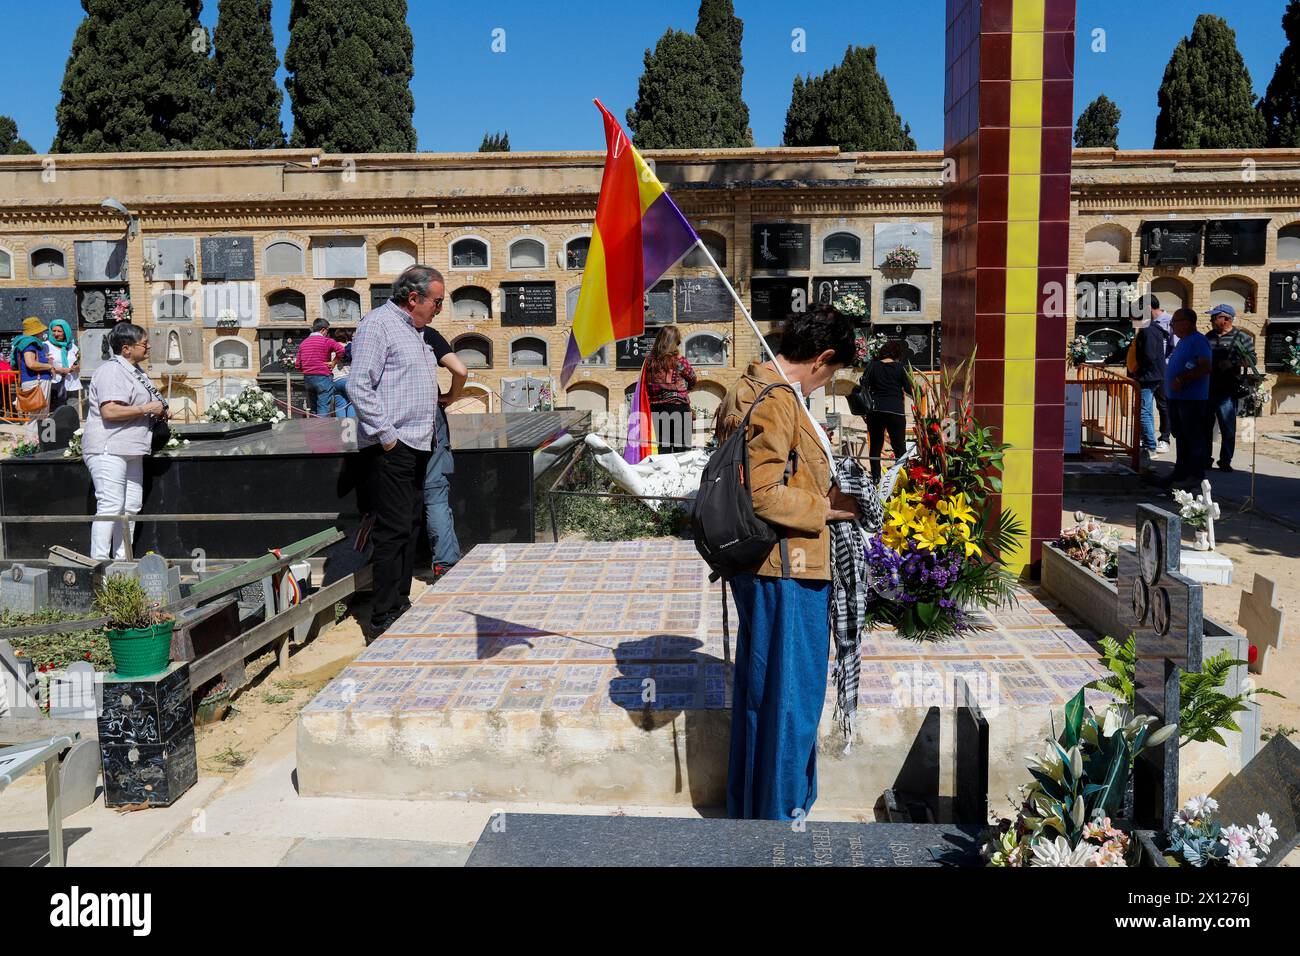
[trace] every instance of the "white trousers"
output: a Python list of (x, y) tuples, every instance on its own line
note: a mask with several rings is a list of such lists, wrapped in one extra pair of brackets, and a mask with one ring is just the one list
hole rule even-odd
[[(97, 502), (96, 514), (138, 514), (142, 506), (143, 490), (143, 455), (125, 456), (110, 454), (89, 455), (85, 460), (93, 481)], [(91, 538), (91, 557), (98, 559), (126, 559), (126, 543), (123, 536), (122, 522), (93, 522)], [(128, 532), (133, 537), (135, 524), (131, 521)]]

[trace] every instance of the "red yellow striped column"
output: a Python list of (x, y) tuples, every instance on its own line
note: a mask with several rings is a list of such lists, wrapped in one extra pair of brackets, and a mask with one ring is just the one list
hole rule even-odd
[(1029, 571), (1040, 558), (1042, 542), (1056, 538), (1061, 526), (1065, 355), (1065, 287), (1068, 262), (1075, 0), (948, 0), (945, 108), (945, 154), (950, 163), (944, 195), (943, 357), (952, 364), (976, 353), (972, 388), (977, 417), (996, 428), (1010, 446), (1004, 462), (1002, 493), (991, 504), (1014, 512), (1030, 533), (1008, 561), (1017, 572)]

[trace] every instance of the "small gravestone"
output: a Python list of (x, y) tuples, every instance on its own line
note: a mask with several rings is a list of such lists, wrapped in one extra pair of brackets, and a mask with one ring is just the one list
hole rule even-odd
[(1263, 864), (1269, 866), (1278, 866), (1291, 850), (1300, 844), (1300, 749), (1281, 734), (1276, 734), (1242, 770), (1219, 785), (1210, 795), (1220, 804), (1215, 816), (1223, 825), (1256, 826), (1258, 814), (1267, 813), (1279, 834)]
[(0, 574), (0, 607), (13, 612), (23, 614), (31, 614), (48, 606), (48, 584), (49, 572), (44, 569), (35, 569), (16, 563)]
[[(1177, 516), (1144, 503), (1137, 508), (1137, 545), (1120, 548), (1117, 584), (1120, 631), (1134, 633), (1137, 659), (1135, 670), (1135, 710), (1139, 715), (1155, 717), (1161, 726), (1178, 721), (1180, 710), (1180, 671), (1199, 672), (1202, 660), (1203, 600), (1201, 585), (1178, 572), (1181, 552), (1181, 519)], [(1134, 763), (1134, 811), (1137, 827), (1163, 830), (1178, 810), (1178, 734), (1173, 734), (1162, 746), (1146, 748)]]
[(1240, 598), (1238, 622), (1246, 632), (1249, 643), (1257, 648), (1256, 660), (1249, 665), (1249, 671), (1254, 674), (1263, 674), (1273, 651), (1280, 652), (1282, 634), (1286, 619), (1282, 609), (1274, 605), (1275, 583), (1256, 572), (1251, 592), (1242, 592)]
[(89, 613), (92, 609), (95, 593), (95, 570), (90, 567), (63, 566), (49, 568), (50, 574), (48, 580), (49, 606), (56, 609), (79, 613)]
[(502, 813), (490, 819), (465, 865), (471, 866), (632, 867), (655, 866), (750, 867), (840, 866), (855, 867), (979, 867), (982, 825), (876, 823), (660, 818), (582, 815)]
[(42, 421), (38, 429), (39, 444), (42, 451), (59, 450), (66, 449), (75, 431), (82, 426), (77, 409), (69, 405), (63, 405), (53, 411), (50, 416)]
[(990, 755), (989, 723), (983, 714), (975, 694), (964, 679), (958, 678), (956, 688), (958, 705), (955, 709), (955, 730), (953, 800), (953, 818), (957, 823), (984, 824), (988, 819), (988, 802)]
[(0, 717), (30, 718), (42, 716), (36, 693), (37, 681), (30, 661), (18, 657), (9, 641), (0, 639)]
[(138, 561), (137, 572), (140, 582), (151, 601), (165, 607), (181, 601), (180, 568), (169, 566), (164, 558), (154, 553), (148, 553)]
[(104, 573), (105, 578), (116, 576), (138, 577), (138, 562), (132, 561), (115, 561), (106, 567)]

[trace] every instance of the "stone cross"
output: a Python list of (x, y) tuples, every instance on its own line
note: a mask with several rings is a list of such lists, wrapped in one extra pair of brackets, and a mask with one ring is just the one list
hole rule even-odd
[(1243, 591), (1240, 596), (1238, 623), (1246, 632), (1249, 643), (1257, 648), (1256, 660), (1249, 665), (1250, 674), (1263, 674), (1271, 651), (1280, 651), (1282, 632), (1285, 624), (1284, 611), (1274, 605), (1274, 582), (1256, 572), (1251, 592)]
[(1221, 516), (1219, 504), (1212, 499), (1210, 482), (1204, 478), (1201, 483), (1202, 493), (1195, 500), (1200, 502), (1206, 507), (1206, 529), (1208, 534), (1209, 548), (1212, 552), (1215, 548), (1216, 542), (1214, 528), (1214, 521)]

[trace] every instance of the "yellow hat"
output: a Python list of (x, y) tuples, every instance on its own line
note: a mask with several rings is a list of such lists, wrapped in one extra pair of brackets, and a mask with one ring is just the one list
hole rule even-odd
[(47, 326), (38, 317), (28, 317), (23, 321), (22, 328), (23, 334), (29, 336), (37, 336), (48, 331)]

